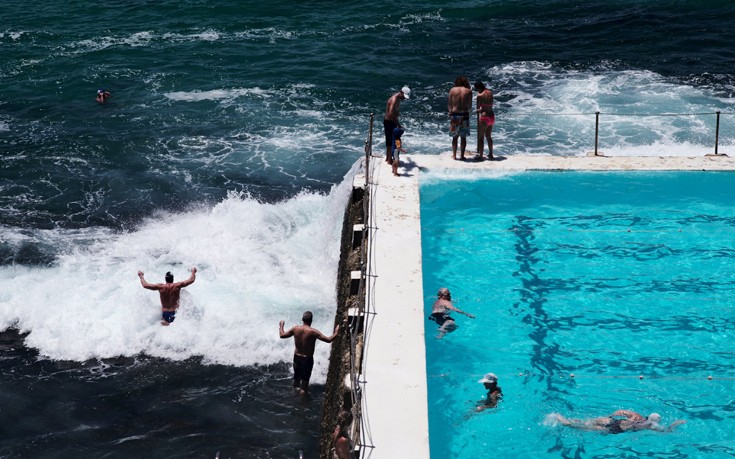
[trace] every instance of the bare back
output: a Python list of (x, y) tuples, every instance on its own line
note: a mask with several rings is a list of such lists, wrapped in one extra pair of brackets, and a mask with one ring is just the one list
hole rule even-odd
[(146, 281), (144, 277), (144, 273), (140, 270), (138, 273), (142, 286), (146, 289), (159, 291), (160, 299), (163, 312), (172, 312), (177, 310), (179, 306), (180, 296), (181, 289), (190, 285), (195, 282), (197, 269), (194, 266), (191, 270), (191, 276), (186, 280), (174, 283), (172, 282), (152, 284)]
[(461, 86), (455, 86), (449, 91), (448, 102), (448, 111), (451, 113), (462, 113), (470, 111), (472, 103), (472, 93), (471, 89)]
[(452, 304), (452, 302), (443, 298), (438, 298), (433, 304), (432, 309), (432, 313), (444, 313), (450, 310), (454, 310), (455, 309)]
[(170, 284), (160, 284), (159, 291), (160, 299), (163, 311), (175, 311), (178, 309), (180, 300), (181, 283), (172, 283)]
[(316, 340), (321, 336), (324, 336), (319, 331), (307, 325), (298, 325), (293, 328), (293, 332), (295, 345), (295, 353), (304, 356), (311, 357), (314, 353)]
[(492, 111), (493, 103), (493, 94), (491, 90), (485, 89), (482, 93), (478, 94), (476, 102), (478, 108), (484, 116), (490, 116)]
[(386, 110), (384, 119), (396, 122), (398, 124), (398, 120), (400, 115), (399, 110), (401, 99), (400, 93), (396, 93), (387, 100)]

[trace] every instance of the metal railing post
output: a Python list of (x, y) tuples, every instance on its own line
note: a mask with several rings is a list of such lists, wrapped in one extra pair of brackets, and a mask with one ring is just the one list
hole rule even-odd
[(370, 158), (372, 155), (373, 129), (374, 119), (374, 113), (370, 113), (369, 128), (368, 136), (365, 142), (365, 187), (366, 191), (369, 183)]
[(716, 127), (715, 150), (714, 155), (718, 155), (719, 132), (720, 120), (720, 113), (721, 113), (718, 109), (716, 112)]
[(595, 113), (596, 117), (595, 136), (595, 142), (594, 155), (597, 156), (598, 154), (598, 144), (599, 124), (599, 117), (600, 113), (601, 112), (597, 111)]

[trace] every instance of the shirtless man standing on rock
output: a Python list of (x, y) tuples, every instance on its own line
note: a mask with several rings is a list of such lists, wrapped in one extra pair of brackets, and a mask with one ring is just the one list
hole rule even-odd
[(311, 327), (313, 316), (312, 312), (308, 311), (303, 313), (302, 320), (303, 324), (295, 326), (284, 332), (284, 327), (285, 321), (280, 321), (279, 326), (279, 334), (282, 339), (294, 337), (295, 347), (293, 364), (294, 374), (293, 385), (297, 392), (302, 396), (306, 395), (313, 367), (314, 361), (313, 356), (317, 339), (330, 344), (337, 336), (339, 332), (339, 325), (335, 326), (333, 335), (327, 337), (318, 330)]

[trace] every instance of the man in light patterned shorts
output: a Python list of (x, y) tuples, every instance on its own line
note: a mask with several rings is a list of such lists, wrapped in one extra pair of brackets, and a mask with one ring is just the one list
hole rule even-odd
[(448, 102), (448, 110), (450, 118), (450, 124), (449, 133), (452, 137), (452, 149), (453, 159), (457, 159), (456, 155), (458, 143), (458, 138), (461, 138), (461, 159), (465, 160), (465, 152), (467, 141), (467, 137), (470, 133), (470, 123), (469, 113), (472, 103), (472, 90), (468, 79), (464, 76), (460, 76), (455, 79), (453, 88), (449, 91)]

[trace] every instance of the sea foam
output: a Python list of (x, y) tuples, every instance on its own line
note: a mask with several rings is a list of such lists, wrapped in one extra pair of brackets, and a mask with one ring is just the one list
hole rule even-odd
[[(0, 330), (15, 327), (26, 334), (25, 343), (49, 359), (78, 361), (142, 354), (180, 360), (200, 355), (205, 362), (242, 366), (290, 361), (293, 342), (278, 339), (278, 321), (285, 320), (288, 327), (297, 325), (304, 310), (314, 311), (314, 326), (328, 334), (333, 330), (335, 308), (335, 283), (342, 218), (351, 183), (349, 178), (326, 195), (306, 192), (280, 203), (262, 203), (246, 195), (232, 193), (215, 206), (182, 213), (157, 213), (133, 231), (120, 233), (94, 228), (68, 235), (58, 230), (44, 234), (47, 240), (63, 248), (52, 267), (5, 266), (0, 269)], [(159, 293), (142, 288), (136, 274), (141, 269), (150, 283), (162, 282), (165, 271), (174, 272), (176, 282), (186, 279), (192, 266), (198, 267), (196, 282), (182, 291), (181, 307), (173, 325), (161, 327)], [(315, 379), (324, 376), (328, 345), (317, 345)]]

